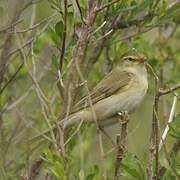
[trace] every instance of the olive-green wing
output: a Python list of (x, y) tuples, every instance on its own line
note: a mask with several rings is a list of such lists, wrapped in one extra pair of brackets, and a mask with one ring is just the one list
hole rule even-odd
[(94, 88), (90, 94), (84, 97), (76, 104), (75, 105), (72, 110), (73, 113), (78, 111), (84, 108), (86, 108), (90, 106), (90, 99), (93, 105), (94, 104), (101, 100), (110, 96), (129, 84), (133, 76), (133, 74), (129, 72), (120, 70), (119, 68), (115, 68), (101, 80), (95, 88)]

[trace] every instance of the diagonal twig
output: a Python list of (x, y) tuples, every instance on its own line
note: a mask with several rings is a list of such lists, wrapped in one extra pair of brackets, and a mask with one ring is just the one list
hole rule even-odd
[(121, 0), (116, 0), (112, 1), (102, 6), (97, 9), (96, 8), (96, 12), (102, 11), (103, 9), (107, 8), (112, 5), (119, 2)]
[(165, 129), (162, 135), (161, 142), (160, 140), (159, 147), (159, 151), (160, 151), (163, 144), (166, 138), (169, 131), (169, 125), (172, 123), (175, 111), (177, 102), (177, 98), (178, 97), (174, 96), (173, 102), (169, 117), (166, 128)]
[(21, 64), (16, 71), (8, 81), (2, 88), (1, 90), (0, 88), (0, 96), (2, 94), (5, 89), (14, 79), (20, 71), (23, 66), (23, 63), (21, 63)]

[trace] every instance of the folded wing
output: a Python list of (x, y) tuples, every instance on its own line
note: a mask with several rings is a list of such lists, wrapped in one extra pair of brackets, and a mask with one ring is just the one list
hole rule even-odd
[(114, 94), (118, 91), (118, 92), (130, 83), (131, 79), (133, 78), (133, 74), (129, 72), (120, 70), (119, 68), (115, 68), (115, 69), (105, 76), (92, 91), (89, 95), (87, 95), (80, 100), (77, 104), (75, 104), (72, 110), (72, 113), (76, 112), (85, 108), (90, 107), (90, 103), (91, 101), (93, 105), (94, 104), (101, 100), (110, 96)]

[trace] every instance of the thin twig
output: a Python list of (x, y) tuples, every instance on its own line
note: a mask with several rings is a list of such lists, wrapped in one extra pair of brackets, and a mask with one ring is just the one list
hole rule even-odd
[(61, 53), (59, 63), (58, 76), (59, 82), (58, 80), (57, 84), (61, 97), (63, 101), (64, 99), (64, 85), (62, 79), (61, 73), (62, 71), (64, 58), (66, 45), (67, 28), (67, 10), (68, 6), (67, 8), (68, 5), (67, 0), (64, 0), (64, 6), (63, 21), (63, 36), (61, 49)]
[(177, 84), (173, 87), (165, 89), (159, 89), (160, 96), (165, 95), (170, 93), (174, 93), (172, 92), (175, 91), (180, 88), (180, 83)]
[[(162, 142), (163, 147), (166, 159), (169, 165), (169, 166), (174, 174), (177, 178), (178, 180), (179, 178), (178, 179), (179, 176), (176, 170), (171, 164), (171, 158), (169, 154), (168, 153), (165, 142), (164, 141), (160, 135), (160, 138)], [(162, 135), (161, 131), (160, 126), (158, 126), (160, 134), (161, 133)], [(159, 124), (159, 120), (158, 118), (158, 122)], [(163, 177), (161, 176), (159, 175), (159, 177)]]
[(59, 65), (59, 70), (62, 71), (64, 57), (65, 51), (66, 42), (67, 28), (67, 0), (64, 0), (64, 9), (63, 24), (64, 24), (63, 29), (63, 38), (62, 42), (61, 53)]
[[(50, 107), (49, 104), (48, 98), (45, 95), (40, 87), (36, 78), (36, 67), (35, 63), (33, 47), (33, 42), (31, 45), (31, 56), (33, 67), (33, 71), (32, 73), (30, 72), (27, 64), (27, 60), (24, 52), (23, 49), (20, 49), (20, 51), (22, 55), (24, 62), (24, 64), (28, 70), (28, 73), (32, 80), (35, 86), (35, 91), (36, 89), (37, 96), (39, 99), (42, 111), (42, 113), (44, 117), (44, 119), (45, 119), (50, 130), (50, 134), (53, 142), (53, 144), (57, 149), (57, 144), (54, 142), (56, 142), (52, 127), (50, 121), (49, 116), (54, 117)], [(20, 48), (20, 43), (21, 43), (19, 38), (17, 38), (18, 45)]]
[(26, 29), (22, 30), (14, 30), (16, 34), (17, 33), (25, 33), (31, 31), (32, 31), (46, 22), (52, 19), (57, 16), (57, 14), (53, 14), (53, 15), (46, 18), (37, 23), (30, 27)]
[(113, 29), (110, 29), (108, 32), (101, 37), (95, 40), (98, 41), (99, 41), (107, 37), (113, 33)]
[(64, 144), (65, 147), (71, 140), (79, 131), (83, 123), (83, 120), (81, 120), (78, 126), (74, 132), (72, 134), (66, 141)]
[[(178, 139), (174, 144), (169, 154), (170, 157), (172, 158), (179, 152), (180, 148), (180, 140)], [(166, 171), (166, 169), (164, 166), (160, 168), (159, 172), (159, 176), (162, 177), (163, 177)], [(178, 174), (178, 180), (180, 178)]]
[[(17, 106), (19, 105), (17, 104), (19, 104), (26, 99), (26, 96), (27, 98), (34, 89), (34, 84), (32, 84), (23, 95), (19, 97), (10, 104), (9, 104), (2, 109), (0, 113), (1, 113), (1, 114), (11, 110)], [(43, 78), (45, 74), (42, 74), (37, 78), (38, 82)]]
[(64, 84), (62, 79), (62, 75), (60, 70), (58, 70), (58, 79), (60, 83), (61, 87), (65, 88), (64, 87)]
[(172, 123), (175, 111), (177, 102), (177, 98), (178, 97), (174, 96), (173, 102), (169, 117), (166, 128), (165, 129), (162, 135), (162, 136), (159, 146), (159, 151), (160, 151), (164, 141), (165, 141), (166, 138), (169, 130), (169, 125)]
[(14, 79), (20, 71), (23, 66), (23, 63), (21, 63), (21, 64), (16, 71), (8, 81), (2, 88), (1, 90), (0, 88), (0, 94), (2, 94), (5, 89)]
[[(153, 106), (152, 124), (152, 128), (150, 140), (149, 151), (149, 157), (147, 170), (148, 178), (151, 180), (154, 178), (156, 180), (158, 179), (158, 174), (159, 168), (158, 170), (159, 164), (159, 152), (158, 148), (159, 142), (158, 143), (159, 139), (158, 122), (158, 107), (159, 99), (160, 97), (158, 92), (159, 88), (159, 81), (158, 77), (151, 66), (148, 64), (147, 64), (151, 71), (155, 79), (155, 92)], [(155, 174), (153, 177), (154, 172), (153, 171), (153, 161), (155, 157)]]
[[(106, 180), (106, 171), (104, 165), (104, 159), (105, 155), (103, 145), (101, 130), (101, 126), (100, 128), (97, 118), (97, 117), (93, 104), (90, 93), (87, 83), (87, 82), (84, 78), (80, 68), (76, 62), (76, 68), (79, 75), (80, 79), (83, 83), (83, 85), (84, 85), (88, 95), (87, 94), (87, 98), (89, 102), (92, 113), (92, 115), (94, 122), (95, 122), (98, 134), (99, 144), (101, 155), (103, 163), (104, 177)], [(102, 131), (103, 133), (105, 132), (103, 131)]]
[(86, 23), (83, 17), (83, 14), (79, 3), (78, 0), (75, 0), (79, 11), (82, 22), (86, 25)]
[(93, 35), (99, 31), (103, 26), (104, 28), (104, 25), (108, 22), (104, 21), (99, 27), (92, 32), (92, 36)]
[[(99, 6), (99, 0), (95, 1), (89, 1), (89, 3), (93, 3), (88, 7), (87, 20), (87, 25), (82, 27), (80, 35), (75, 49), (74, 48), (73, 58), (72, 56), (73, 61), (72, 65), (69, 71), (70, 72), (66, 82), (67, 82), (66, 85), (65, 89), (68, 89), (69, 86), (72, 85), (72, 87), (76, 87), (77, 84), (79, 84), (80, 78), (81, 77), (77, 76), (76, 77), (77, 71), (76, 65), (78, 64), (78, 65), (84, 73), (85, 69), (82, 69), (83, 65), (84, 65), (84, 61), (83, 61), (86, 55), (86, 51), (91, 37), (90, 34), (91, 31), (92, 33), (92, 28), (95, 21), (96, 15), (95, 11), (94, 13), (94, 8)], [(77, 88), (72, 88), (71, 90), (72, 102), (71, 107), (76, 100), (76, 98), (79, 94), (79, 89)], [(65, 97), (66, 99), (67, 97), (67, 92), (66, 90)], [(66, 104), (65, 107), (64, 109), (66, 109)]]
[(97, 9), (96, 8), (96, 12), (102, 11), (104, 9), (109, 7), (114, 4), (119, 2), (121, 0), (116, 0), (112, 1), (108, 3)]
[[(149, 158), (147, 170), (148, 178), (152, 180), (153, 179), (157, 180), (159, 177), (159, 138), (158, 121), (158, 108), (159, 100), (161, 96), (170, 93), (172, 93), (179, 88), (180, 88), (180, 84), (178, 84), (175, 86), (171, 88), (165, 89), (161, 89), (159, 86), (159, 79), (158, 77), (151, 66), (148, 64), (147, 64), (151, 71), (155, 79), (155, 88), (156, 90), (154, 98), (153, 108), (153, 112), (152, 129), (150, 141), (150, 144), (149, 151), (150, 149)], [(155, 156), (155, 174), (153, 172), (153, 162)], [(154, 174), (154, 176), (152, 175)]]
[(12, 56), (14, 54), (18, 52), (21, 52), (21, 49), (23, 49), (28, 46), (32, 44), (31, 43), (35, 42), (38, 37), (41, 36), (44, 31), (47, 31), (45, 30), (49, 27), (49, 23), (53, 20), (51, 19), (50, 19), (47, 24), (43, 27), (41, 31), (36, 34), (35, 36), (31, 38), (21, 46), (15, 49), (10, 52), (8, 53), (10, 54), (6, 54), (6, 58), (8, 58)]
[[(9, 34), (11, 31), (13, 29), (14, 29), (15, 26), (23, 21), (23, 19), (20, 19), (15, 22), (13, 22), (8, 26), (1, 29), (0, 28), (0, 33), (3, 32), (4, 32), (8, 31)], [(9, 30), (10, 28), (10, 32), (9, 33)]]

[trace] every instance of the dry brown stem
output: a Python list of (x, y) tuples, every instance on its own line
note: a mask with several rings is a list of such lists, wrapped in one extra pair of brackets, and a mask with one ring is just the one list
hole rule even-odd
[(123, 158), (124, 158), (126, 150), (127, 145), (127, 141), (128, 127), (127, 129), (129, 119), (128, 115), (122, 115), (121, 113), (119, 120), (119, 122), (121, 126), (121, 134), (118, 134), (117, 137), (117, 145), (116, 158), (115, 167), (114, 180), (119, 180), (121, 175), (120, 173), (121, 167), (121, 163)]

